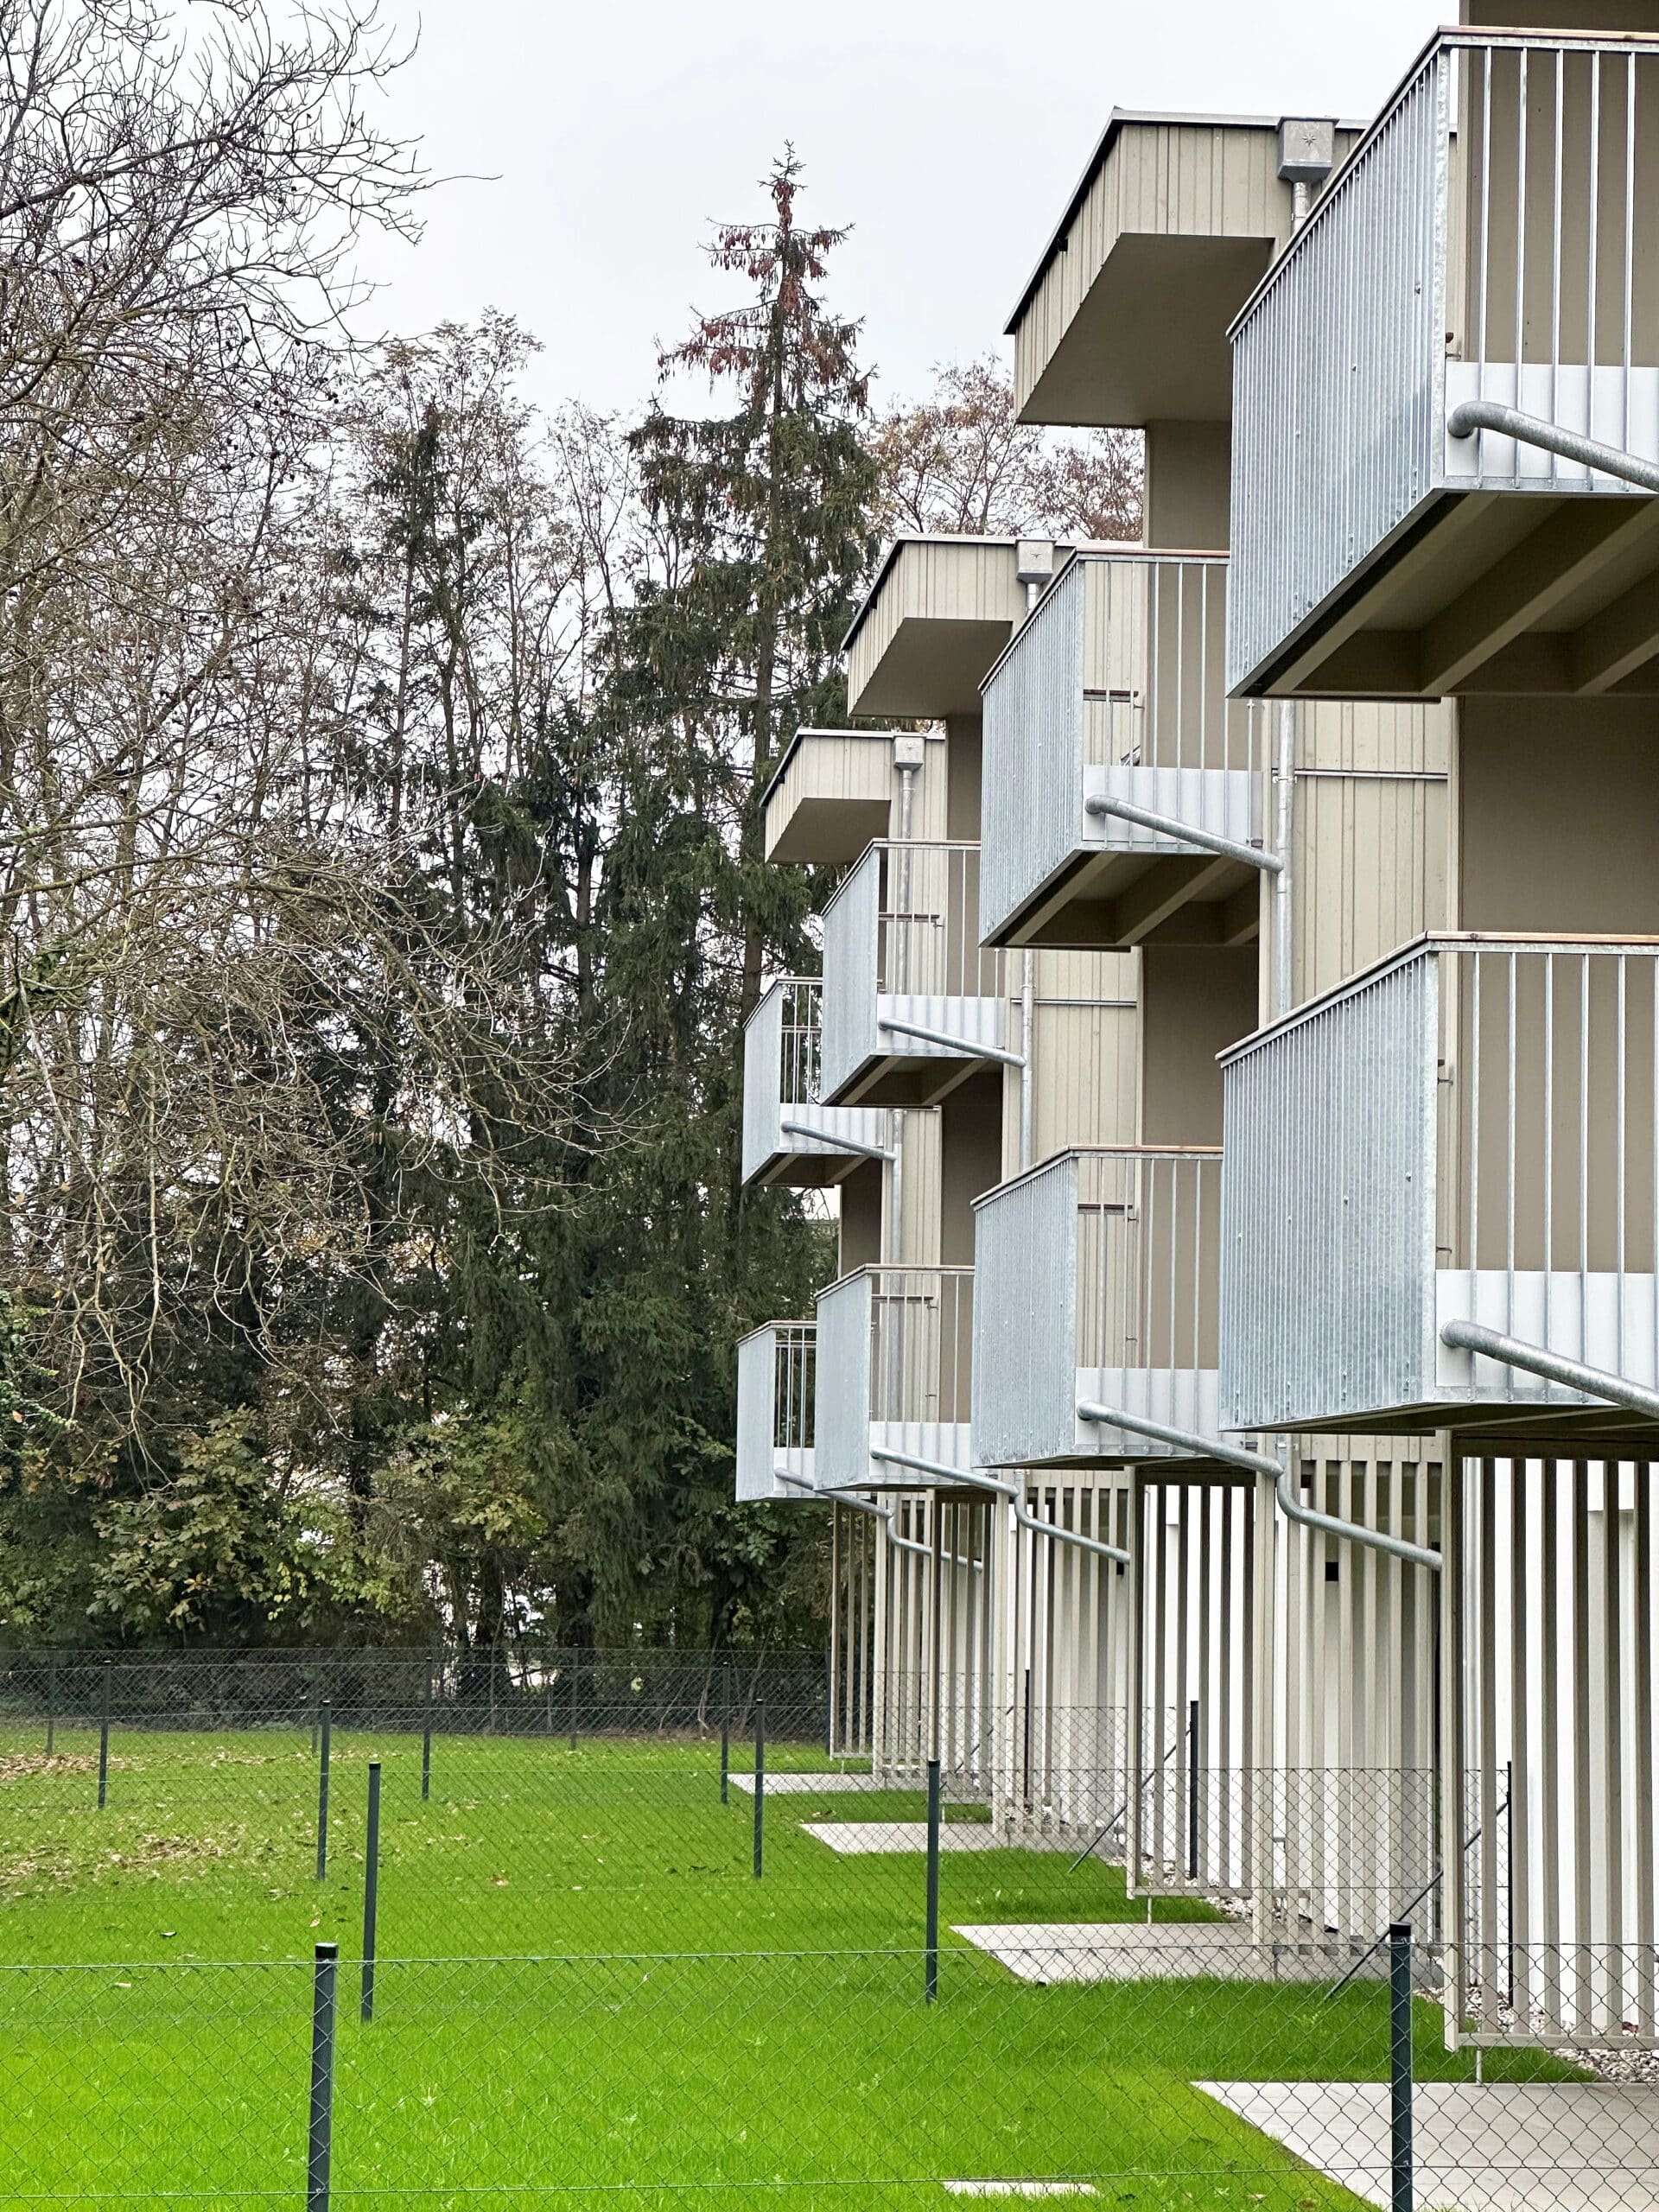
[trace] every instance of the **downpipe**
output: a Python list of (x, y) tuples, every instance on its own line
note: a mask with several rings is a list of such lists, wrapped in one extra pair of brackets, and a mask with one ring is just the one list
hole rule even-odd
[(1263, 872), (1279, 874), (1285, 866), (1281, 855), (1154, 811), (1113, 796), (1094, 792), (1084, 800), (1084, 812), (1093, 817), (1119, 818), (1179, 842), (1199, 848)]
[(1659, 493), (1659, 465), (1497, 402), (1478, 399), (1462, 403), (1452, 410), (1446, 423), (1447, 436), (1462, 443), (1484, 430), (1496, 433), (1630, 483), (1650, 493)]
[(1096, 1424), (1118, 1427), (1202, 1458), (1274, 1480), (1277, 1503), (1288, 1520), (1438, 1573), (1442, 1566), (1440, 1554), (1397, 1537), (1311, 1509), (1294, 1494), (1287, 1469), (1277, 1459), (1216, 1439), (1089, 1402), (1077, 1402), (1077, 1417)]
[(1440, 1339), (1450, 1348), (1465, 1351), (1536, 1375), (1542, 1378), (1659, 1421), (1659, 1393), (1610, 1372), (1588, 1366), (1473, 1322), (1452, 1319), (1441, 1325)]
[(981, 1489), (1008, 1500), (1016, 1522), (1033, 1532), (1128, 1567), (1131, 1562), (1131, 1554), (1077, 1531), (1067, 1529), (1032, 1514), (1025, 1505), (1021, 1486), (977, 1469), (965, 1470), (883, 1447), (872, 1448), (871, 1458), (925, 1473), (942, 1482)]

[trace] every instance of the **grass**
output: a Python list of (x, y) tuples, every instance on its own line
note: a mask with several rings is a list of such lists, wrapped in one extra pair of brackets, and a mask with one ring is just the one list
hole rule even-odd
[[(116, 1736), (106, 1808), (96, 1809), (96, 1741), (63, 1734), (48, 1766), (36, 1738), (0, 1743), (0, 2208), (58, 2197), (228, 2205), (264, 2191), (302, 2204), (315, 1943), (341, 1946), (334, 2177), (341, 2202), (371, 2204), (416, 2190), (424, 2207), (640, 2200), (805, 2208), (945, 2202), (942, 2177), (1094, 2175), (1117, 2204), (1263, 2206), (1281, 2212), (1354, 2202), (1190, 2088), (1193, 2079), (1381, 2079), (1386, 2069), (1385, 1993), (1361, 1983), (1323, 2007), (1319, 1989), (1205, 1981), (1041, 1988), (1021, 1983), (947, 1933), (950, 1921), (1140, 1920), (1118, 1871), (1058, 1853), (995, 1851), (943, 1857), (941, 2000), (922, 2004), (923, 1863), (918, 1855), (839, 1858), (799, 1830), (807, 1819), (919, 1819), (918, 1792), (790, 1793), (767, 1803), (765, 1879), (752, 1878), (752, 1800), (720, 1804), (716, 1753), (706, 1745), (440, 1738), (429, 1802), (421, 1802), (419, 1738), (335, 1737), (327, 1877), (315, 1880), (316, 1767), (308, 1736)], [(378, 1979), (373, 2024), (358, 2020), (365, 1778), (371, 1756), (384, 1771)], [(1425, 2007), (1417, 2043), (1422, 2079), (1469, 2079)], [(1566, 2072), (1524, 2054), (1490, 2054), (1489, 2075)], [(1156, 1908), (1165, 1923), (1209, 1916), (1202, 1904), (1175, 1899)]]

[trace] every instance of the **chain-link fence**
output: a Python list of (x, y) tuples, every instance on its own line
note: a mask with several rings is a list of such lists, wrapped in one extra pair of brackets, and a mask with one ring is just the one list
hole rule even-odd
[[(1102, 2196), (1145, 2204), (1558, 2206), (1577, 2212), (1659, 2200), (1659, 2088), (1648, 2081), (1656, 1960), (1652, 1946), (1456, 1954), (1437, 1940), (1440, 1870), (1432, 1869), (1408, 1961), (1386, 1930), (1425, 1852), (1416, 1777), (1243, 1778), (1206, 1768), (1176, 1714), (1143, 1722), (1138, 1816), (1129, 1736), (1103, 1712), (1046, 1715), (1040, 1740), (996, 1724), (943, 1731), (940, 1760), (830, 1755), (822, 1666), (718, 1655), (551, 1653), (485, 1671), (450, 1655), (290, 1654), (161, 1665), (20, 1658), (0, 1678), (0, 2209), (43, 2201), (461, 2204), (634, 2199), (850, 2207), (965, 2196)], [(1248, 1817), (1253, 1856), (1328, 1854), (1325, 1880), (1264, 1898), (1230, 1875), (1232, 1827)], [(1583, 2033), (1541, 2032), (1564, 2012)]]

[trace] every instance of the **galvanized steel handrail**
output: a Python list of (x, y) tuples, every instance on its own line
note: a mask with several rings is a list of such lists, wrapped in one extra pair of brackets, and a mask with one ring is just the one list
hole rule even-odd
[(1449, 1347), (1464, 1350), (1538, 1375), (1542, 1378), (1659, 1421), (1659, 1393), (1601, 1369), (1587, 1365), (1473, 1322), (1453, 1319), (1440, 1326), (1440, 1339)]
[(1441, 1571), (1440, 1554), (1382, 1531), (1374, 1530), (1304, 1505), (1293, 1493), (1287, 1469), (1279, 1461), (1217, 1439), (1185, 1431), (1143, 1416), (1083, 1401), (1077, 1404), (1077, 1416), (1089, 1421), (1116, 1427), (1249, 1472), (1273, 1478), (1278, 1505), (1288, 1519), (1359, 1545), (1389, 1554), (1434, 1572)]

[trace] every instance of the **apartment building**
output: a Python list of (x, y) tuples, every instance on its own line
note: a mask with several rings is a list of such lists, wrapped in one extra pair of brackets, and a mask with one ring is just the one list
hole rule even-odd
[(1659, 632), (1659, 19), (1652, 0), (1469, 0), (1370, 124), (1114, 113), (1008, 324), (1024, 418), (1145, 431), (1146, 542), (1136, 548), (900, 540), (848, 639), (852, 710), (903, 733), (803, 733), (767, 794), (769, 851), (852, 865), (826, 917), (823, 984), (782, 983), (751, 1025), (754, 1174), (841, 1183), (842, 1274), (810, 1323), (761, 1332), (744, 1347), (739, 1489), (835, 1496), (842, 1732), (883, 1761), (965, 1760), (1012, 1833), (1103, 1829), (1132, 1888), (1236, 1897), (1286, 1941), (1369, 1936), (1408, 1909), (1444, 1943), (1451, 2037), (1655, 2040), (1652, 1440), (1659, 1412), (1659, 893), (1639, 843), (1659, 791), (1651, 728)]

